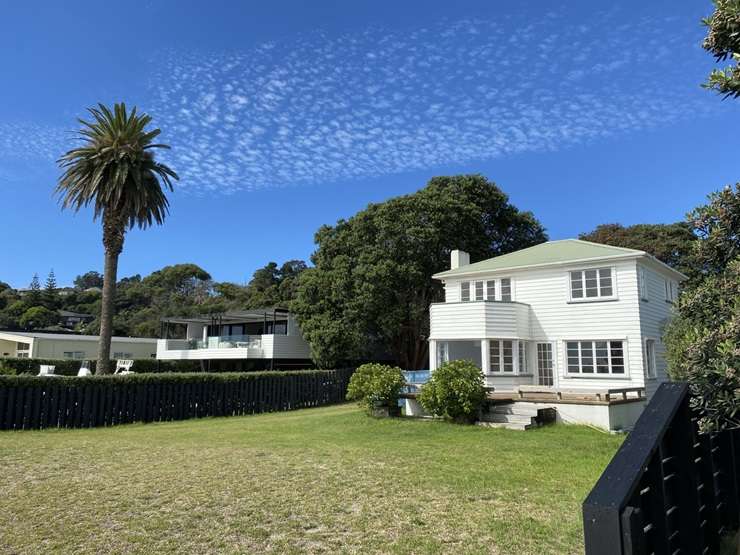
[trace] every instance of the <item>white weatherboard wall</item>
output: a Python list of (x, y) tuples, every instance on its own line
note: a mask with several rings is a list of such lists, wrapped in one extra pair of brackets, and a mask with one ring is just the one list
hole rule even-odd
[[(647, 290), (647, 299), (640, 299), (640, 317), (643, 339), (655, 339), (655, 346), (656, 378), (647, 378), (645, 384), (647, 396), (652, 396), (661, 382), (668, 380), (667, 367), (665, 356), (665, 347), (662, 341), (662, 335), (666, 324), (672, 313), (673, 305), (665, 300), (665, 293), (664, 276), (653, 268), (641, 266), (645, 275)], [(643, 348), (643, 360), (645, 355)]]
[(430, 308), (430, 338), (442, 340), (463, 339), (501, 338), (529, 338), (531, 333), (530, 318), (530, 308), (527, 304), (491, 301), (457, 302), (435, 303)]
[[(46, 359), (65, 359), (65, 353), (83, 353), (76, 358), (92, 360), (98, 357), (98, 336), (82, 336), (55, 334), (30, 333), (26, 336), (19, 333), (7, 332), (0, 334), (0, 355), (6, 352), (12, 353), (8, 356), (16, 356), (16, 342), (20, 342), (30, 344), (30, 357)], [(156, 353), (156, 339), (150, 338), (119, 338), (113, 337), (111, 344), (111, 357), (116, 353), (124, 353), (134, 359), (153, 358)], [(11, 351), (5, 348), (12, 345)]]
[[(474, 279), (511, 277), (514, 301), (529, 305), (530, 340), (553, 343), (554, 387), (599, 389), (644, 386), (639, 300), (636, 263), (633, 259), (587, 264), (577, 264), (494, 273), (478, 276)], [(566, 353), (565, 344), (566, 340), (620, 340), (624, 341), (626, 373), (624, 377), (612, 375), (586, 377), (566, 375)], [(610, 267), (614, 268), (617, 300), (592, 302), (569, 302), (569, 270)], [(459, 331), (448, 330), (443, 322), (434, 322), (436, 314), (432, 312), (432, 339), (448, 339), (441, 334), (451, 333), (458, 339), (467, 334), (472, 338), (480, 338), (482, 333), (494, 332), (489, 338), (505, 338), (513, 335), (496, 335), (495, 328), (481, 328), (479, 319), (466, 318), (449, 328), (458, 327)], [(480, 304), (498, 306), (508, 303), (458, 303), (461, 282), (467, 279), (446, 280), (445, 288), (451, 311), (457, 307)], [(434, 305), (431, 310), (439, 312), (438, 305)], [(500, 332), (513, 331), (509, 323), (508, 328)], [(532, 383), (531, 377), (523, 383)]]

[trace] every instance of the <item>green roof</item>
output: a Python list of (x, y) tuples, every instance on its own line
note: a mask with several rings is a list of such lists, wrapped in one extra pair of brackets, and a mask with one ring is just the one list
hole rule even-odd
[(535, 266), (618, 257), (641, 256), (645, 255), (644, 251), (612, 246), (574, 239), (567, 239), (547, 242), (507, 254), (495, 257), (436, 274), (434, 277), (441, 278), (477, 272), (507, 270)]

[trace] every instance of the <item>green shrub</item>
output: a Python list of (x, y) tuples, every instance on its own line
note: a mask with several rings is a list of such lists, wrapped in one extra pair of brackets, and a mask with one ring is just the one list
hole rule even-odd
[[(55, 374), (70, 376), (76, 376), (83, 360), (65, 359), (14, 358), (2, 359), (1, 364), (12, 371), (11, 374), (38, 374), (40, 365), (55, 365)], [(132, 368), (136, 373), (170, 373), (201, 372), (199, 361), (190, 361), (186, 360), (180, 361), (165, 361), (153, 359), (136, 359)], [(94, 372), (96, 361), (89, 361), (91, 370)]]
[(399, 395), (406, 381), (400, 368), (374, 363), (361, 365), (351, 377), (347, 391), (347, 400), (356, 401), (371, 414), (376, 405), (391, 407), (397, 406)]
[(429, 381), (422, 386), (418, 399), (423, 408), (432, 415), (459, 422), (472, 422), (476, 417), (486, 397), (486, 393), (481, 370), (472, 361), (462, 360), (457, 360), (444, 363), (432, 373)]

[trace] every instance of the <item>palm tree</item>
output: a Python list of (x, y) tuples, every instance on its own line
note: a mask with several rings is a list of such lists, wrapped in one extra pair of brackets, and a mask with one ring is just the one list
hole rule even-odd
[(176, 173), (167, 166), (156, 161), (152, 149), (159, 148), (169, 149), (168, 145), (152, 143), (161, 130), (145, 130), (152, 118), (144, 113), (138, 115), (135, 107), (128, 115), (125, 104), (114, 104), (113, 111), (102, 104), (88, 110), (94, 121), (78, 120), (82, 127), (76, 136), (85, 144), (64, 154), (57, 162), (64, 171), (55, 189), (63, 207), (79, 211), (81, 207), (93, 206), (95, 220), (102, 219), (105, 255), (104, 276), (100, 322), (100, 339), (96, 373), (110, 373), (110, 349), (118, 264), (118, 258), (122, 250), (126, 231), (136, 226), (142, 229), (154, 224), (162, 224), (170, 206), (164, 192), (173, 190), (171, 179), (179, 179)]

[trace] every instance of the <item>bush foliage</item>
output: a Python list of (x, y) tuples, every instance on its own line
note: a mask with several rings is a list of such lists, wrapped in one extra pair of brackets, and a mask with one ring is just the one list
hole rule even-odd
[(371, 414), (376, 404), (391, 407), (397, 404), (400, 392), (405, 383), (405, 379), (400, 368), (370, 362), (359, 367), (351, 377), (347, 392), (347, 400), (356, 401)]
[[(34, 375), (38, 374), (40, 365), (55, 365), (55, 374), (67, 376), (76, 376), (81, 366), (82, 360), (64, 359), (13, 358), (0, 359), (0, 367), (5, 367), (7, 374), (23, 375), (28, 374)], [(201, 372), (199, 361), (167, 361), (152, 359), (139, 359), (134, 362), (132, 369), (137, 373), (184, 373)], [(95, 361), (89, 361), (90, 368), (94, 373), (95, 367)]]
[(418, 400), (424, 409), (433, 415), (460, 422), (470, 422), (475, 419), (486, 397), (486, 393), (481, 370), (472, 361), (462, 360), (457, 360), (444, 363), (432, 373), (430, 380), (422, 388)]

